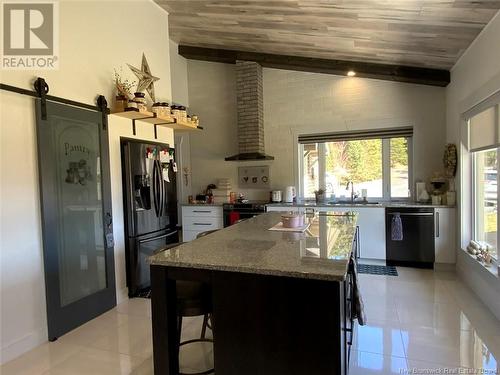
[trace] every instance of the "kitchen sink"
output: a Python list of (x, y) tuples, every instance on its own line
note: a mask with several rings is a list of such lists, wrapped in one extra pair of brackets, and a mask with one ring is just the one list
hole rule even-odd
[(355, 206), (375, 205), (379, 205), (381, 203), (377, 202), (369, 201), (370, 202), (357, 201), (353, 202), (349, 200), (346, 200), (344, 201), (328, 202), (327, 205), (336, 206), (352, 205)]

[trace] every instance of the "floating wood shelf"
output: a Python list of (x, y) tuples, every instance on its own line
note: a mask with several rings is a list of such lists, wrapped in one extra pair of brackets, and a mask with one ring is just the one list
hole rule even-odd
[(136, 109), (130, 109), (123, 112), (116, 112), (111, 114), (133, 120), (146, 122), (155, 125), (160, 126), (164, 126), (175, 130), (192, 131), (203, 130), (203, 127), (199, 126), (192, 125), (186, 122), (179, 122), (174, 118), (170, 116), (158, 117), (155, 113), (147, 111), (140, 111)]
[(145, 111), (133, 110), (126, 110), (128, 111), (120, 112), (112, 112), (112, 114), (117, 116), (126, 118), (134, 120), (140, 120), (152, 117), (154, 116), (154, 113)]

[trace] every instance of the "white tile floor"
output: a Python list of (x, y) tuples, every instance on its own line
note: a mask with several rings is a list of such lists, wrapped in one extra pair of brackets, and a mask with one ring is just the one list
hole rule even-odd
[[(412, 369), (486, 369), (483, 373), (500, 374), (500, 323), (472, 293), (451, 273), (402, 268), (398, 268), (400, 277), (360, 275), (360, 282), (366, 306), (368, 325), (357, 328), (351, 356), (350, 373), (354, 375), (420, 373)], [(133, 299), (64, 336), (53, 343), (47, 343), (0, 367), (1, 375), (24, 375), (123, 374), (146, 375), (152, 374), (151, 314), (149, 301), (144, 299)], [(208, 368), (212, 363), (212, 350), (210, 344), (196, 344), (182, 349), (180, 362), (183, 372), (193, 372)], [(183, 328), (183, 339), (198, 337), (201, 326), (201, 319), (186, 319)]]

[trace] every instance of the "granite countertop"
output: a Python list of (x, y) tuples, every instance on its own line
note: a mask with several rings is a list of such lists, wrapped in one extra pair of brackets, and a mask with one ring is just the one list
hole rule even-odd
[(305, 207), (332, 208), (339, 207), (337, 208), (353, 207), (357, 208), (364, 207), (380, 208), (391, 207), (420, 207), (424, 208), (428, 207), (433, 208), (455, 208), (455, 206), (441, 205), (434, 205), (430, 203), (409, 202), (379, 202), (363, 203), (359, 202), (355, 203), (317, 203), (313, 201), (301, 201), (294, 203), (270, 203), (265, 206), (278, 207)]
[(152, 265), (156, 265), (247, 273), (324, 280), (340, 281), (345, 279), (356, 228), (357, 214), (328, 212), (314, 215), (306, 219), (310, 221), (310, 226), (304, 233), (271, 231), (267, 230), (281, 221), (281, 213), (266, 213), (198, 239), (158, 253), (149, 258)]

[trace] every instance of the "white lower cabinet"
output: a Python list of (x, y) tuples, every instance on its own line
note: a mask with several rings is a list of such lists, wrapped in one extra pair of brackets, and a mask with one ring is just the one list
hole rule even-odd
[(197, 235), (203, 232), (212, 230), (223, 229), (223, 211), (222, 206), (203, 206), (182, 206), (182, 227), (183, 241), (186, 242), (196, 239)]
[(182, 237), (183, 242), (189, 242), (197, 238), (197, 235), (202, 232), (198, 232), (200, 231), (187, 230), (183, 229), (182, 233), (183, 235), (183, 239)]
[(456, 210), (453, 206), (448, 208), (435, 208), (435, 263), (443, 263), (454, 264), (456, 261), (456, 244), (457, 240), (456, 235)]
[(329, 212), (354, 212), (358, 213), (358, 222), (360, 238), (360, 258), (386, 260), (385, 225), (385, 208), (381, 207), (334, 207), (330, 206), (320, 207), (301, 207), (279, 206), (272, 206), (267, 206), (268, 213), (272, 211), (302, 212), (326, 211)]
[(359, 208), (358, 224), (360, 233), (360, 252), (359, 256), (362, 258), (371, 259), (375, 259), (386, 260), (386, 241), (385, 218), (385, 208), (369, 208)]
[(326, 211), (343, 212), (354, 212), (358, 213), (358, 217), (357, 224), (359, 228), (359, 258), (370, 259), (386, 260), (385, 208), (379, 207), (355, 207), (351, 208), (327, 207), (322, 209)]

